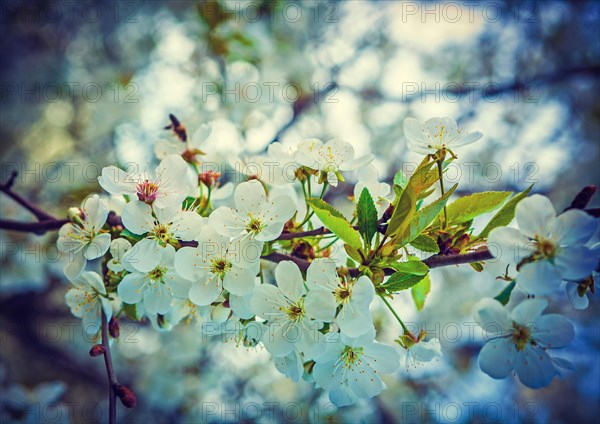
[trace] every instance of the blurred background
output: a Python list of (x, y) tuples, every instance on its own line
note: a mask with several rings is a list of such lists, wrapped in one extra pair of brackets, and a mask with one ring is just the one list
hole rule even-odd
[[(214, 160), (234, 166), (241, 159), (262, 153), (275, 139), (290, 146), (307, 137), (340, 138), (351, 143), (359, 155), (373, 151), (381, 179), (391, 180), (396, 170), (420, 159), (407, 150), (402, 128), (404, 117), (452, 116), (463, 127), (484, 132), (484, 140), (461, 149), (451, 182), (460, 182), (458, 196), (479, 190), (522, 190), (536, 182), (534, 191), (549, 196), (560, 211), (584, 185), (599, 183), (600, 97), (600, 2), (592, 1), (487, 2), (293, 1), (108, 1), (88, 2), (3, 0), (0, 4), (0, 126), (2, 182), (15, 170), (20, 171), (14, 188), (59, 217), (91, 192), (100, 192), (96, 179), (104, 165), (153, 162), (153, 148), (173, 112), (191, 132), (204, 122), (215, 121), (215, 133), (202, 149)], [(121, 422), (179, 423), (220, 422), (426, 422), (581, 423), (598, 422), (600, 390), (600, 337), (598, 298), (592, 297), (588, 310), (573, 311), (564, 295), (551, 305), (551, 311), (562, 312), (577, 324), (576, 342), (557, 355), (571, 360), (578, 368), (537, 392), (524, 387), (515, 379), (495, 381), (480, 371), (476, 358), (482, 342), (472, 323), (471, 308), (478, 298), (497, 295), (502, 264), (492, 264), (481, 274), (466, 266), (432, 272), (432, 291), (422, 312), (417, 313), (408, 293), (394, 299), (403, 316), (441, 340), (444, 360), (415, 369), (402, 369), (386, 380), (388, 388), (380, 397), (338, 410), (310, 382), (293, 383), (277, 372), (266, 351), (202, 339), (195, 324), (181, 325), (170, 333), (158, 333), (148, 325), (124, 322), (114, 352), (119, 380), (137, 391), (138, 408), (121, 412)], [(54, 246), (55, 234), (39, 236), (1, 231), (0, 347), (1, 422), (106, 422), (106, 384), (102, 360), (87, 356), (91, 343), (63, 301), (68, 287)], [(373, 305), (380, 340), (390, 344), (400, 330), (379, 305)], [(1, 218), (31, 219), (11, 201), (1, 196)], [(353, 188), (350, 183), (331, 192), (329, 200), (343, 204)]]

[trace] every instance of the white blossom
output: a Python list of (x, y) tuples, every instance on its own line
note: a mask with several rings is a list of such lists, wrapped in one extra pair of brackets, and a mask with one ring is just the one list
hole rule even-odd
[(147, 172), (141, 173), (134, 171), (128, 173), (114, 166), (104, 167), (98, 180), (101, 186), (112, 195), (126, 195), (133, 199), (137, 199), (145, 203), (154, 205), (159, 208), (174, 207), (180, 207), (183, 201), (194, 187), (190, 185), (190, 181), (187, 177), (188, 166), (180, 155), (170, 155), (165, 157), (157, 167), (153, 175)]
[(357, 174), (358, 178), (358, 181), (354, 189), (354, 198), (357, 203), (363, 190), (366, 188), (373, 199), (378, 212), (378, 218), (382, 218), (381, 217), (391, 202), (389, 198), (391, 194), (391, 188), (389, 184), (380, 182), (376, 168), (372, 164), (359, 169)]
[(491, 252), (497, 257), (512, 261), (520, 265), (516, 281), (521, 288), (529, 293), (540, 294), (550, 293), (557, 290), (563, 280), (578, 281), (589, 276), (598, 264), (599, 259), (598, 252), (584, 246), (597, 229), (597, 220), (581, 210), (572, 209), (557, 216), (554, 207), (548, 198), (540, 195), (534, 195), (519, 202), (516, 208), (516, 219), (519, 229), (508, 227), (495, 228), (489, 233), (488, 242)]
[(335, 261), (328, 259), (314, 259), (307, 271), (307, 285), (310, 290), (306, 299), (306, 305), (317, 312), (315, 317), (325, 322), (332, 322), (336, 314), (337, 308), (341, 307), (336, 319), (342, 333), (350, 337), (357, 337), (373, 329), (372, 316), (369, 310), (369, 306), (375, 295), (374, 287), (370, 279), (366, 276), (362, 276), (356, 280), (347, 280), (339, 276), (336, 269)]
[(423, 125), (416, 118), (406, 118), (404, 122), (404, 129), (405, 135), (408, 141), (408, 148), (413, 151), (420, 154), (433, 154), (440, 150), (449, 150), (453, 151), (454, 148), (463, 146), (477, 141), (484, 136), (480, 131), (471, 132), (458, 128), (456, 121), (448, 117), (437, 117), (427, 120)]
[(161, 249), (159, 256), (159, 261), (155, 267), (147, 272), (141, 272), (129, 263), (124, 261), (125, 269), (130, 272), (122, 280), (119, 284), (117, 291), (123, 302), (130, 304), (137, 304), (142, 302), (145, 309), (148, 314), (166, 314), (170, 309), (172, 298), (175, 297), (183, 299), (187, 298), (191, 283), (176, 273), (174, 266), (175, 250), (171, 245), (167, 245), (164, 249)]
[(381, 374), (391, 374), (399, 368), (399, 355), (393, 347), (375, 342), (375, 330), (372, 329), (358, 338), (351, 338), (339, 333), (329, 335), (323, 345), (324, 353), (315, 359), (313, 371), (314, 380), (320, 387), (329, 392), (330, 399), (337, 407), (353, 404), (359, 399), (369, 399), (380, 393), (387, 387), (381, 378)]
[(250, 301), (251, 308), (257, 316), (268, 321), (268, 330), (265, 334), (262, 341), (271, 355), (277, 357), (288, 356), (296, 347), (309, 359), (317, 355), (317, 344), (320, 339), (320, 335), (318, 331), (320, 324), (317, 318), (320, 312), (305, 303), (306, 290), (304, 286), (304, 280), (298, 266), (290, 261), (281, 261), (275, 269), (275, 279), (278, 285), (263, 284), (256, 287)]
[(547, 306), (547, 300), (537, 298), (525, 300), (516, 306), (510, 314), (497, 300), (484, 298), (475, 306), (475, 319), (486, 332), (492, 335), (480, 352), (479, 359), (480, 368), (491, 377), (497, 379), (504, 379), (514, 370), (523, 384), (531, 388), (540, 388), (548, 385), (560, 372), (546, 350), (565, 347), (574, 339), (574, 329), (572, 324), (565, 318), (557, 314), (541, 315)]
[(177, 240), (191, 241), (197, 239), (201, 231), (204, 221), (200, 215), (192, 211), (183, 211), (178, 208), (153, 208), (149, 205), (140, 201), (132, 201), (125, 206), (122, 217), (123, 224), (127, 230), (136, 235), (145, 235), (145, 237), (125, 253), (122, 261), (127, 262), (140, 271), (146, 272), (155, 268), (158, 263), (161, 251), (172, 243), (177, 243)]
[(284, 225), (294, 214), (296, 210), (293, 200), (287, 196), (279, 196), (269, 200), (261, 183), (255, 179), (238, 185), (235, 191), (234, 197), (236, 209), (223, 206), (211, 212), (209, 224), (221, 235), (234, 238), (247, 237), (262, 242), (274, 240), (281, 234)]
[(66, 303), (70, 308), (73, 315), (82, 319), (83, 326), (87, 333), (93, 334), (97, 333), (101, 326), (102, 322), (102, 310), (109, 321), (112, 315), (112, 308), (107, 296), (107, 292), (101, 277), (96, 272), (82, 272), (77, 278), (70, 280), (74, 287), (69, 290), (65, 296)]
[(232, 241), (228, 238), (220, 235), (209, 229), (200, 234), (198, 248), (184, 247), (177, 252), (175, 258), (175, 268), (180, 275), (193, 282), (189, 295), (190, 300), (200, 306), (209, 305), (221, 295), (223, 288), (234, 295), (242, 296), (249, 293), (253, 289), (260, 264), (259, 260), (262, 248), (260, 244), (247, 238)]
[(108, 214), (108, 208), (105, 201), (101, 199), (98, 195), (92, 195), (83, 201), (81, 208), (73, 213), (72, 221), (63, 225), (60, 229), (57, 243), (57, 247), (63, 252), (68, 254), (69, 263), (65, 266), (64, 271), (67, 278), (74, 279), (84, 270), (87, 260), (92, 260), (101, 257), (108, 251), (111, 240), (110, 233), (100, 231), (105, 224)]
[(302, 165), (308, 168), (318, 171), (322, 176), (322, 180), (328, 182), (331, 186), (337, 187), (339, 181), (344, 181), (341, 172), (354, 170), (369, 164), (375, 157), (371, 154), (365, 155), (355, 159), (355, 154), (354, 149), (351, 144), (343, 141), (334, 139), (324, 143), (320, 140), (316, 139), (309, 139), (300, 143), (295, 154), (295, 159)]

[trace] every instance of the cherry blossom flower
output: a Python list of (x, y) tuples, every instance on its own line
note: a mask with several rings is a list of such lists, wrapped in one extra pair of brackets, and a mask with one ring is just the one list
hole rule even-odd
[(331, 140), (325, 143), (317, 139), (309, 139), (298, 144), (298, 149), (295, 154), (295, 158), (301, 165), (319, 172), (321, 181), (326, 181), (331, 185), (336, 187), (339, 181), (345, 181), (340, 171), (351, 171), (369, 164), (375, 157), (371, 154), (365, 155), (355, 159), (355, 154), (354, 149), (351, 144), (340, 140)]
[(163, 249), (161, 249), (158, 264), (151, 270), (147, 272), (141, 272), (136, 268), (131, 266), (129, 262), (124, 262), (125, 269), (130, 272), (122, 280), (119, 284), (117, 290), (119, 295), (124, 302), (130, 304), (136, 304), (142, 301), (146, 312), (149, 314), (165, 314), (169, 311), (173, 297), (184, 299), (188, 297), (191, 283), (176, 273), (174, 265), (175, 254), (175, 250), (172, 245), (168, 245)]
[(377, 170), (373, 165), (371, 165), (360, 168), (357, 173), (358, 181), (354, 189), (354, 198), (357, 203), (364, 188), (366, 188), (373, 199), (378, 212), (378, 218), (382, 218), (381, 217), (391, 202), (389, 198), (391, 192), (391, 188), (389, 184), (381, 182), (379, 182)]
[(101, 186), (112, 195), (126, 195), (139, 200), (147, 204), (161, 208), (172, 207), (180, 207), (183, 201), (194, 187), (190, 185), (190, 181), (187, 177), (188, 167), (185, 161), (178, 155), (168, 155), (160, 162), (152, 176), (146, 172), (142, 173), (132, 172), (128, 173), (114, 166), (104, 167), (98, 180)]
[(510, 314), (497, 300), (487, 298), (482, 300), (475, 306), (475, 319), (484, 330), (492, 335), (480, 352), (479, 359), (480, 368), (491, 377), (497, 379), (504, 379), (514, 370), (523, 384), (531, 388), (540, 388), (549, 385), (554, 376), (560, 373), (556, 366), (556, 362), (547, 353), (547, 349), (567, 347), (574, 338), (574, 327), (566, 318), (557, 314), (541, 315), (547, 305), (547, 300), (538, 298), (527, 299), (516, 306)]
[(100, 328), (102, 323), (102, 310), (109, 321), (112, 315), (112, 308), (107, 296), (107, 292), (101, 277), (97, 273), (87, 271), (82, 273), (76, 278), (70, 281), (74, 287), (69, 290), (65, 296), (66, 303), (70, 308), (72, 313), (77, 317), (82, 318), (82, 324), (87, 333), (96, 334)]
[(71, 222), (63, 225), (59, 231), (57, 246), (61, 252), (68, 253), (69, 257), (69, 263), (65, 266), (64, 271), (67, 278), (74, 279), (84, 270), (87, 260), (92, 260), (101, 257), (108, 251), (111, 240), (110, 233), (100, 231), (105, 224), (108, 214), (108, 208), (105, 201), (101, 199), (98, 195), (93, 195), (84, 200), (80, 209), (70, 210)]
[(296, 210), (293, 200), (287, 196), (279, 196), (268, 200), (263, 185), (258, 181), (252, 180), (238, 185), (234, 194), (236, 210), (223, 205), (211, 213), (209, 224), (221, 235), (234, 238), (247, 237), (263, 242), (274, 240), (281, 234), (284, 225), (294, 214)]
[(516, 208), (516, 219), (519, 229), (507, 227), (496, 228), (489, 233), (488, 242), (491, 252), (497, 257), (506, 258), (519, 264), (519, 273), (516, 279), (518, 285), (524, 290), (530, 293), (543, 294), (555, 291), (560, 287), (562, 280), (579, 281), (589, 276), (598, 264), (599, 259), (598, 252), (584, 246), (596, 231), (598, 223), (596, 219), (581, 210), (572, 209), (557, 216), (554, 207), (548, 198), (540, 195), (534, 195), (519, 202)]
[(436, 337), (427, 341), (424, 340), (427, 334), (425, 331), (421, 331), (417, 336), (409, 332), (402, 335), (397, 341), (406, 351), (406, 358), (405, 365), (407, 369), (411, 366), (415, 367), (438, 358), (442, 358), (441, 346), (439, 341)]
[(316, 311), (315, 318), (327, 322), (333, 321), (337, 308), (341, 307), (337, 317), (337, 322), (342, 333), (350, 337), (357, 337), (373, 329), (372, 316), (369, 310), (369, 306), (374, 297), (375, 291), (371, 280), (366, 276), (362, 276), (355, 281), (342, 278), (337, 273), (335, 261), (328, 259), (317, 259), (312, 262), (307, 271), (307, 285), (310, 290), (306, 299), (306, 306)]
[(178, 208), (154, 208), (140, 201), (129, 202), (124, 208), (122, 218), (123, 224), (127, 230), (136, 235), (145, 235), (145, 237), (126, 252), (122, 260), (129, 263), (139, 271), (146, 272), (155, 268), (159, 261), (160, 253), (168, 244), (178, 244), (178, 239), (189, 241), (197, 239), (201, 231), (205, 219), (195, 212), (191, 211), (183, 211)]
[(293, 153), (285, 149), (281, 143), (271, 143), (268, 148), (266, 155), (252, 157), (245, 160), (242, 172), (249, 176), (254, 177), (263, 182), (272, 185), (283, 185), (292, 183), (297, 179), (296, 172), (302, 165), (296, 161)]
[(404, 129), (405, 135), (408, 141), (408, 148), (413, 151), (420, 154), (433, 154), (440, 150), (448, 150), (452, 151), (454, 148), (463, 146), (477, 141), (484, 136), (480, 131), (470, 132), (458, 128), (456, 121), (450, 117), (432, 118), (421, 124), (416, 118), (405, 118), (404, 125)]
[(198, 248), (184, 247), (177, 252), (175, 258), (175, 268), (180, 275), (193, 282), (189, 295), (190, 300), (196, 304), (202, 306), (209, 305), (217, 299), (224, 289), (235, 295), (242, 296), (249, 293), (254, 287), (254, 281), (260, 267), (259, 259), (261, 254), (262, 247), (259, 243), (247, 238), (232, 241), (228, 238), (220, 235), (208, 228), (200, 235)]
[(320, 335), (318, 331), (320, 324), (315, 318), (319, 315), (318, 311), (305, 303), (305, 297), (306, 291), (302, 275), (297, 265), (290, 261), (281, 261), (275, 269), (275, 278), (277, 286), (266, 284), (259, 285), (254, 291), (250, 303), (251, 308), (257, 316), (268, 321), (268, 330), (262, 340), (269, 353), (275, 357), (287, 356), (297, 347), (309, 359), (317, 354), (318, 343)]
[(118, 273), (124, 271), (124, 266), (123, 268), (122, 262), (124, 255), (127, 251), (131, 249), (132, 245), (129, 241), (123, 238), (119, 238), (112, 240), (110, 246), (110, 252), (112, 259), (107, 262), (107, 268), (113, 272)]
[(330, 334), (323, 345), (325, 352), (315, 359), (313, 374), (314, 380), (320, 387), (329, 392), (329, 397), (332, 403), (339, 407), (353, 404), (359, 399), (369, 399), (379, 394), (387, 387), (381, 378), (381, 374), (391, 374), (399, 368), (399, 355), (393, 347), (375, 342), (375, 330), (371, 329), (360, 337), (352, 338), (339, 333)]

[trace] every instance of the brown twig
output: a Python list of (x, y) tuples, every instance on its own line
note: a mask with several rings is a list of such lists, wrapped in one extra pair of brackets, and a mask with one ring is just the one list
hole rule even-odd
[(17, 171), (13, 171), (10, 176), (7, 182), (3, 184), (0, 182), (0, 192), (4, 193), (10, 197), (16, 202), (32, 213), (39, 221), (43, 221), (56, 220), (53, 216), (45, 212), (27, 200), (17, 193), (12, 190), (12, 186), (14, 185), (16, 178), (18, 174)]
[(116, 394), (114, 388), (118, 384), (115, 372), (113, 367), (109, 341), (108, 326), (107, 318), (102, 310), (102, 325), (101, 329), (102, 339), (102, 344), (105, 348), (104, 353), (104, 360), (108, 379), (109, 397), (109, 424), (116, 424)]
[(53, 218), (36, 222), (26, 222), (10, 220), (0, 220), (0, 229), (22, 232), (27, 232), (41, 235), (49, 231), (58, 230), (63, 224), (70, 222), (65, 219), (60, 220)]

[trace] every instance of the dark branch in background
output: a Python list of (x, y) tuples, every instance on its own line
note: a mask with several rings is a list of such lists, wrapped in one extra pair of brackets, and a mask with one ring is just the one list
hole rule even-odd
[(271, 141), (267, 145), (267, 146), (279, 140), (288, 129), (294, 125), (304, 111), (309, 109), (314, 105), (318, 104), (322, 99), (326, 98), (329, 93), (338, 88), (336, 83), (332, 82), (318, 92), (308, 94), (299, 98), (293, 105), (291, 119), (286, 124), (282, 126)]
[[(474, 90), (478, 87), (473, 87), (473, 82), (468, 82), (463, 84), (455, 83), (460, 87), (454, 88), (448, 88), (440, 91), (439, 95), (443, 95), (460, 97), (464, 96), (467, 98), (474, 94), (476, 98), (491, 97), (497, 96), (501, 94), (529, 90), (537, 86), (542, 86), (559, 83), (576, 76), (589, 76), (597, 78), (600, 73), (600, 65), (591, 65), (564, 69), (555, 72), (538, 75), (531, 78), (525, 81), (518, 80), (494, 85), (488, 84), (486, 90)], [(389, 102), (396, 102), (408, 104), (420, 98), (424, 94), (420, 91), (401, 97), (394, 97), (386, 96), (376, 89), (371, 89), (357, 90), (346, 87), (340, 87), (341, 89), (348, 90), (368, 100), (379, 100)]]
[(0, 192), (4, 193), (33, 214), (39, 221), (43, 221), (56, 220), (53, 216), (48, 214), (25, 199), (17, 193), (12, 190), (12, 186), (14, 185), (16, 178), (18, 174), (17, 171), (13, 171), (10, 176), (8, 180), (5, 184), (0, 183)]

